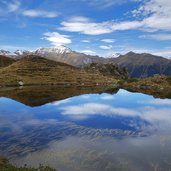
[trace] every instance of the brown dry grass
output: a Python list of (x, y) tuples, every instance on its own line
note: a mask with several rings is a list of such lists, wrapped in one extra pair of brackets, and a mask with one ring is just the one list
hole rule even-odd
[(112, 84), (117, 82), (118, 81), (114, 79), (109, 77), (103, 76), (100, 74), (88, 72), (79, 69), (64, 63), (56, 62), (49, 60), (36, 56), (29, 56), (7, 67), (0, 69), (0, 85), (3, 86), (17, 86), (19, 81), (23, 81), (25, 86), (26, 85), (101, 85)]

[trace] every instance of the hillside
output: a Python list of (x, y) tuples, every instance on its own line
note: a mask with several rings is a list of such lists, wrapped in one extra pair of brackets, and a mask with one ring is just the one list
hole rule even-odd
[(103, 63), (92, 63), (88, 65), (85, 67), (85, 71), (86, 70), (90, 72), (102, 74), (103, 76), (107, 76), (118, 79), (126, 79), (128, 78), (128, 74), (126, 70), (127, 69), (122, 69), (116, 65), (115, 65), (111, 63), (101, 64)]
[(9, 66), (11, 64), (15, 62), (15, 60), (11, 58), (1, 55), (0, 56), (0, 68), (3, 67)]
[(153, 76), (157, 74), (162, 75), (171, 75), (171, 60), (161, 57), (145, 53), (139, 54), (133, 52), (129, 52), (128, 54), (122, 55), (117, 58), (112, 58), (111, 61), (121, 67), (125, 67), (131, 77), (135, 77), (140, 78), (149, 77)]
[(84, 70), (79, 69), (70, 65), (59, 62), (57, 62), (33, 55), (29, 55), (7, 67), (0, 69), (0, 84), (1, 86), (24, 85), (88, 85), (96, 85), (111, 84), (116, 82), (116, 79), (110, 78), (111, 77), (106, 77), (100, 74), (96, 73), (87, 72)]

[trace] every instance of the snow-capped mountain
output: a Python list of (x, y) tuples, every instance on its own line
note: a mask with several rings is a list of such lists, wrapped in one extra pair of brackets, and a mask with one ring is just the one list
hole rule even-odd
[(94, 57), (88, 56), (90, 55), (85, 55), (85, 54), (73, 51), (69, 48), (65, 46), (55, 46), (57, 47), (49, 48), (42, 48), (38, 49), (35, 51), (34, 52), (35, 55), (38, 55), (51, 60), (62, 62), (72, 65), (77, 66), (82, 66), (86, 64), (91, 63), (94, 61)]
[(1, 49), (0, 51), (0, 55), (8, 56), (12, 54), (10, 53), (12, 52)]
[(116, 58), (120, 56), (122, 54), (118, 53), (113, 53), (115, 54), (110, 55), (110, 58)]
[(37, 49), (34, 53), (39, 55), (54, 54), (54, 55), (57, 54), (63, 54), (72, 53), (73, 51), (71, 49), (64, 46), (56, 46), (58, 47), (50, 48), (41, 48)]
[(16, 50), (14, 53), (15, 55), (20, 56), (32, 54), (32, 52), (31, 51), (23, 50)]
[(20, 58), (26, 55), (32, 54), (32, 52), (24, 50), (17, 50), (13, 52), (8, 51), (1, 49), (0, 51), (0, 55), (1, 55), (14, 58)]

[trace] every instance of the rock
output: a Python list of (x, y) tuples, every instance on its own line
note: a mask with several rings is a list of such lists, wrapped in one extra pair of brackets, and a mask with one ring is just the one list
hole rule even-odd
[(18, 82), (19, 86), (23, 86), (24, 84), (24, 82), (22, 81), (20, 81)]

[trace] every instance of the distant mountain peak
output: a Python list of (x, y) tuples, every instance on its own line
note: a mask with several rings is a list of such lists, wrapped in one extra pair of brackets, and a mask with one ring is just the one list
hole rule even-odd
[(72, 53), (73, 51), (69, 48), (63, 45), (59, 45), (61, 46), (58, 46), (50, 48), (40, 48), (35, 51), (36, 54), (41, 54), (52, 53), (59, 54)]
[(17, 50), (13, 53), (16, 55), (20, 56), (24, 55), (27, 55), (31, 54), (31, 51), (23, 50)]
[(11, 54), (11, 52), (6, 50), (0, 49), (0, 55), (5, 55), (6, 56), (10, 54)]
[(120, 54), (122, 53), (115, 53), (110, 56), (110, 57), (115, 58), (116, 58), (122, 55)]
[(138, 54), (132, 51), (129, 52), (125, 54), (128, 55), (133, 55)]

